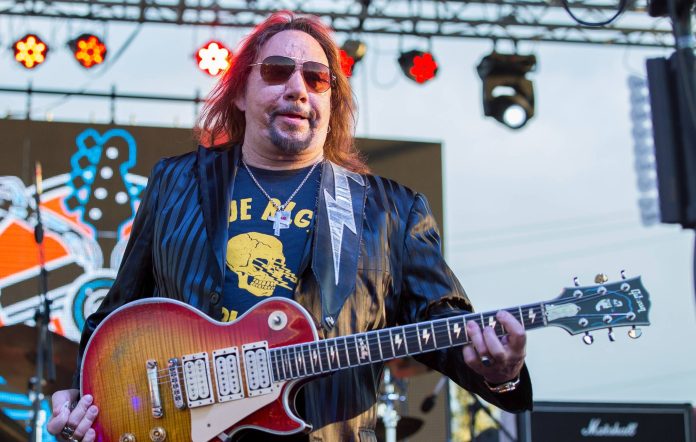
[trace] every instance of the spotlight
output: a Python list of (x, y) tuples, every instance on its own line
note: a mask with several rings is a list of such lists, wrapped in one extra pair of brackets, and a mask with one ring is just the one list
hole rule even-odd
[(483, 101), (484, 115), (492, 117), (501, 123), (513, 129), (518, 129), (524, 126), (534, 115), (534, 93), (532, 81), (525, 77), (527, 73), (535, 69), (536, 65), (536, 57), (533, 55), (501, 54), (494, 51), (482, 59), (477, 68), (478, 73), (483, 82)]
[(215, 41), (210, 41), (196, 51), (196, 60), (199, 69), (211, 76), (216, 76), (223, 72), (230, 67), (232, 55), (230, 50), (227, 49), (221, 42)]
[(104, 62), (107, 52), (106, 46), (100, 38), (92, 34), (85, 33), (68, 42), (68, 45), (72, 52), (74, 57), (82, 67), (89, 69)]
[(27, 69), (32, 69), (44, 62), (49, 48), (36, 34), (28, 34), (13, 43), (14, 52), (16, 61), (23, 65)]
[(346, 40), (342, 46), (340, 52), (341, 69), (347, 77), (352, 77), (352, 71), (355, 65), (360, 62), (366, 53), (367, 47), (365, 43), (359, 40)]
[(406, 77), (420, 84), (424, 84), (426, 82), (435, 78), (438, 70), (438, 66), (432, 54), (432, 53), (415, 50), (414, 50), (401, 54), (398, 60), (400, 66)]

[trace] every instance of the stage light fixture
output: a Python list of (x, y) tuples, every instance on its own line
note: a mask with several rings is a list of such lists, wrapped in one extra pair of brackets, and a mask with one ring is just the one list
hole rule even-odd
[(221, 42), (213, 40), (200, 47), (196, 53), (196, 59), (199, 69), (211, 76), (216, 76), (222, 73), (230, 67), (231, 63), (232, 55), (231, 51), (224, 46)]
[(28, 34), (13, 43), (14, 52), (16, 61), (23, 65), (27, 69), (33, 69), (44, 62), (49, 48), (36, 34)]
[(432, 79), (437, 75), (438, 67), (437, 63), (432, 54), (433, 53), (414, 50), (400, 54), (398, 61), (400, 66), (406, 77), (420, 84), (423, 84)]
[(534, 103), (534, 90), (532, 81), (526, 78), (526, 74), (536, 68), (536, 59), (535, 55), (502, 54), (494, 51), (482, 59), (477, 68), (478, 73), (483, 82), (483, 101), (484, 115), (494, 118), (501, 123), (513, 129), (518, 129), (524, 126), (534, 115), (535, 110)]
[(105, 61), (107, 50), (105, 43), (96, 35), (85, 33), (68, 42), (68, 46), (71, 50), (76, 61), (83, 67), (88, 69), (101, 64)]
[(359, 40), (346, 40), (341, 47), (340, 52), (341, 69), (347, 77), (351, 77), (353, 69), (362, 59), (366, 53), (367, 48), (365, 43)]

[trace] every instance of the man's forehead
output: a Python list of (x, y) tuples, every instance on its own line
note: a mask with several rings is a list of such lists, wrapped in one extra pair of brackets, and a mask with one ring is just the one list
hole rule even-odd
[(262, 47), (259, 54), (260, 60), (271, 55), (282, 55), (307, 60), (318, 61), (328, 65), (328, 60), (319, 42), (307, 33), (295, 30), (287, 30), (279, 33), (270, 38)]

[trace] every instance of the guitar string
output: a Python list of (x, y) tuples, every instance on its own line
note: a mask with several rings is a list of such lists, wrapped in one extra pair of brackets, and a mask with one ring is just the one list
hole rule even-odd
[[(483, 315), (484, 324), (488, 318), (495, 317), (496, 312), (473, 313), (430, 321), (434, 327), (440, 327), (444, 326), (446, 331), (449, 322), (453, 319), (464, 318), (465, 321), (472, 320), (475, 322), (481, 322), (481, 315)], [(584, 296), (580, 298), (565, 299), (552, 304), (555, 306), (573, 304), (580, 300), (591, 301), (595, 298), (599, 298), (623, 293), (623, 291), (617, 290), (612, 290), (603, 294), (597, 293)], [(553, 302), (553, 300), (542, 303), (531, 304), (503, 309), (514, 315), (519, 315), (519, 308), (525, 311), (532, 310), (532, 314), (542, 316), (543, 314), (543, 306)], [(295, 348), (299, 346), (303, 346), (302, 351), (306, 351), (311, 353), (310, 345), (317, 343), (321, 341), (312, 341), (274, 348), (270, 350), (276, 350), (285, 349), (296, 354)], [(627, 316), (628, 313), (595, 313), (591, 314), (583, 314), (582, 317), (611, 316)], [(169, 378), (169, 368), (165, 368), (157, 371), (157, 374), (167, 373), (163, 376), (158, 376), (158, 379)], [(383, 330), (394, 330), (394, 328), (366, 332), (362, 333), (363, 337), (369, 333), (377, 334), (377, 339), (381, 344), (379, 333)], [(524, 327), (535, 325), (534, 323), (527, 324), (527, 318), (522, 314), (522, 322)], [(405, 326), (395, 327), (396, 329), (400, 328), (413, 327), (417, 327), (417, 323)], [(179, 373), (183, 373), (184, 367), (179, 364), (176, 369)], [(450, 345), (441, 348), (447, 348), (459, 345), (465, 345), (469, 341), (458, 344)], [(347, 337), (340, 337), (322, 341), (326, 342), (343, 338)], [(349, 368), (356, 365), (349, 364)], [(433, 350), (439, 349), (438, 347), (434, 347)], [(345, 342), (341, 346), (346, 347)], [(351, 335), (355, 337), (360, 335)], [(413, 354), (412, 351), (407, 354)]]

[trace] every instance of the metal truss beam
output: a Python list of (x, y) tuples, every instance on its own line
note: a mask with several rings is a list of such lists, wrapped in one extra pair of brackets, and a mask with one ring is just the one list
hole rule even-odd
[[(298, 12), (318, 15), (329, 21), (337, 32), (350, 34), (365, 33), (391, 35), (408, 35), (428, 38), (441, 37), (541, 42), (550, 42), (643, 47), (671, 47), (674, 43), (669, 22), (650, 18), (645, 11), (645, 0), (638, 0), (632, 3), (622, 17), (610, 25), (602, 28), (585, 28), (576, 24), (561, 6), (560, 0), (338, 0), (88, 0), (0, 0), (0, 15), (44, 17), (67, 19), (249, 28), (257, 24), (272, 12), (287, 9)], [(575, 14), (586, 20), (599, 21), (614, 14), (619, 0), (579, 0), (570, 3)]]

